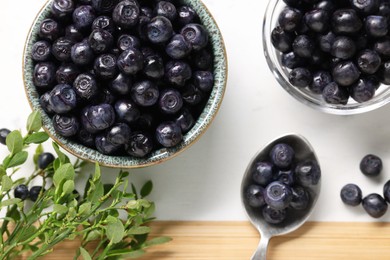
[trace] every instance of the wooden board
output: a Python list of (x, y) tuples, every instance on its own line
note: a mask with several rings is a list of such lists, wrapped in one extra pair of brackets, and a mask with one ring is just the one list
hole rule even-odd
[[(274, 260), (329, 259), (336, 260), (340, 259), (347, 260), (355, 259), (364, 260), (373, 260), (390, 259), (390, 223), (325, 223), (309, 222), (298, 230), (285, 236), (273, 238), (270, 243), (268, 254), (268, 259)], [(148, 252), (141, 260), (243, 260), (250, 258), (259, 241), (259, 236), (256, 230), (247, 222), (157, 222), (152, 225), (153, 235), (169, 236), (173, 238), (172, 242), (152, 248)], [(72, 242), (65, 242), (55, 248), (55, 252), (42, 259), (48, 260), (67, 259), (73, 259), (73, 253), (79, 244)]]

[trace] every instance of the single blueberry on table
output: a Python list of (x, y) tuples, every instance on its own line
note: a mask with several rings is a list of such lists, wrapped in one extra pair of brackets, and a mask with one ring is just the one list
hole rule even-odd
[(305, 63), (307, 61), (303, 58), (297, 55), (293, 52), (289, 52), (287, 53), (283, 53), (281, 57), (281, 64), (285, 67), (286, 67), (290, 69), (294, 69), (298, 67), (302, 67)]
[(271, 150), (269, 154), (272, 163), (276, 166), (282, 169), (288, 169), (292, 164), (295, 158), (295, 152), (293, 148), (289, 145), (284, 143), (279, 143), (274, 146)]
[(103, 130), (107, 129), (112, 126), (115, 122), (115, 118), (116, 118), (114, 109), (111, 105), (107, 104), (102, 104), (94, 106), (89, 106), (84, 108), (81, 115), (81, 121), (85, 129), (92, 133)]
[(357, 65), (360, 70), (364, 73), (369, 74), (373, 74), (377, 72), (380, 67), (382, 60), (378, 53), (376, 51), (369, 49), (365, 49), (358, 54), (357, 59)]
[(180, 127), (182, 131), (182, 133), (186, 133), (194, 126), (195, 122), (195, 120), (193, 116), (187, 108), (183, 108), (179, 113), (175, 121)]
[(264, 198), (264, 188), (260, 186), (256, 185), (250, 185), (250, 186), (246, 188), (245, 194), (245, 198), (248, 203), (251, 207), (258, 208), (262, 207), (263, 206), (266, 204)]
[(349, 59), (353, 57), (356, 51), (356, 47), (355, 42), (349, 37), (343, 36), (340, 36), (336, 37), (333, 43), (331, 50), (331, 54), (335, 57), (343, 59)]
[(276, 49), (284, 53), (288, 52), (292, 50), (292, 44), (294, 40), (294, 36), (295, 37), (293, 33), (284, 31), (279, 25), (272, 30), (271, 35), (271, 42)]
[(117, 64), (117, 59), (115, 55), (109, 54), (102, 54), (95, 59), (94, 66), (94, 73), (99, 77), (103, 79), (111, 79), (116, 77), (118, 73)]
[(89, 5), (81, 5), (75, 9), (73, 13), (73, 22), (76, 28), (80, 30), (84, 31), (91, 27), (92, 24), (96, 17), (95, 12), (95, 10)]
[(347, 205), (352, 206), (359, 206), (362, 201), (362, 192), (360, 188), (357, 185), (353, 184), (348, 184), (344, 186), (343, 187), (340, 192), (340, 196), (342, 201)]
[(11, 131), (9, 129), (3, 128), (1, 129), (0, 130), (0, 143), (4, 145), (6, 145), (6, 139), (8, 135)]
[(305, 58), (309, 58), (311, 57), (313, 53), (315, 48), (315, 44), (313, 40), (307, 35), (298, 35), (294, 40), (292, 46), (294, 53), (299, 56)]
[(153, 82), (149, 80), (144, 80), (134, 84), (134, 85), (131, 89), (131, 95), (132, 99), (136, 104), (140, 106), (147, 107), (152, 106), (157, 103), (158, 99), (159, 99), (160, 93), (158, 86)]
[(268, 206), (263, 207), (262, 211), (262, 215), (265, 221), (271, 224), (279, 224), (283, 222), (286, 218), (287, 215), (286, 210), (287, 209), (282, 209), (278, 210), (271, 207), (272, 206), (266, 205)]
[(40, 62), (42, 63), (37, 63), (34, 68), (33, 75), (33, 84), (38, 88), (45, 89), (49, 89), (55, 84), (56, 78), (56, 71), (57, 69), (54, 63), (50, 62)]
[(92, 0), (91, 3), (92, 7), (99, 13), (111, 13), (114, 9), (118, 2), (118, 0)]
[(144, 62), (143, 73), (148, 77), (152, 79), (161, 79), (165, 74), (165, 66), (163, 60), (163, 59), (160, 55), (156, 54), (152, 54), (144, 57)]
[(301, 22), (302, 18), (302, 12), (299, 10), (288, 6), (283, 9), (279, 15), (278, 20), (279, 25), (286, 31), (295, 31), (299, 26)]
[(185, 39), (183, 35), (179, 34), (175, 34), (171, 39), (167, 45), (165, 50), (168, 55), (173, 59), (182, 59), (189, 55), (192, 50), (192, 45)]
[(133, 133), (132, 133), (128, 141), (125, 145), (125, 149), (127, 153), (131, 156), (137, 157), (140, 158), (144, 157), (150, 153), (152, 152), (153, 146), (153, 141), (151, 137), (149, 135), (142, 132), (135, 132)]
[(136, 104), (133, 101), (129, 100), (118, 100), (115, 104), (114, 109), (115, 107), (115, 112), (117, 116), (117, 121), (126, 123), (131, 125), (131, 124), (136, 122), (140, 116), (140, 111)]
[(292, 199), (290, 203), (290, 205), (293, 209), (300, 210), (304, 210), (308, 208), (310, 201), (310, 195), (308, 191), (304, 188), (301, 186), (294, 186), (291, 188), (292, 192)]
[(269, 162), (257, 162), (254, 166), (254, 168), (252, 174), (252, 179), (255, 183), (265, 187), (266, 186), (272, 181), (274, 177), (274, 173), (275, 169), (273, 164)]
[(73, 83), (76, 78), (80, 73), (80, 72), (77, 66), (71, 63), (67, 63), (62, 65), (57, 69), (56, 74), (56, 80), (58, 84), (73, 84)]
[(325, 87), (333, 81), (332, 77), (329, 72), (322, 70), (320, 71), (318, 71), (313, 74), (313, 78), (312, 82), (309, 86), (309, 88), (313, 93), (318, 94), (322, 94)]
[(51, 14), (56, 18), (60, 20), (62, 20), (66, 19), (71, 16), (75, 8), (75, 5), (73, 0), (55, 0), (52, 2), (51, 9)]
[(329, 26), (329, 21), (330, 17), (328, 11), (327, 11), (323, 9), (314, 9), (314, 10), (307, 12), (304, 16), (304, 21), (306, 24), (312, 31), (320, 33), (327, 31), (327, 30)]
[(370, 177), (377, 176), (381, 173), (383, 166), (382, 160), (378, 156), (371, 154), (367, 154), (369, 155), (364, 156), (360, 163), (360, 169), (363, 174)]
[(159, 107), (164, 114), (175, 114), (180, 111), (183, 106), (183, 100), (181, 95), (180, 92), (174, 89), (169, 89), (169, 88), (163, 90), (160, 95), (158, 103), (159, 103)]
[(156, 137), (156, 140), (164, 147), (168, 148), (173, 147), (177, 145), (181, 142), (183, 138), (180, 126), (179, 126), (174, 122), (168, 121), (160, 124), (157, 128), (155, 133)]
[(348, 89), (346, 87), (340, 86), (335, 82), (330, 82), (332, 83), (327, 84), (323, 90), (322, 92), (322, 96), (325, 102), (329, 104), (330, 104), (339, 105), (337, 104), (345, 105), (348, 103), (349, 95)]
[(332, 74), (334, 81), (340, 85), (341, 86), (349, 86), (356, 82), (359, 78), (361, 73), (355, 63), (351, 61), (343, 61), (339, 63), (333, 68)]
[(119, 73), (118, 76), (109, 83), (108, 88), (109, 90), (118, 95), (125, 95), (129, 94), (132, 87), (132, 78), (122, 73)]
[(142, 70), (144, 63), (144, 58), (142, 53), (138, 50), (130, 47), (126, 50), (122, 52), (118, 58), (117, 63), (119, 70), (125, 74), (129, 75), (133, 75)]
[(69, 25), (65, 28), (65, 37), (73, 41), (74, 42), (81, 42), (84, 37), (81, 31), (73, 24)]
[(40, 25), (38, 34), (40, 38), (44, 39), (45, 40), (52, 41), (56, 40), (59, 36), (61, 32), (61, 28), (60, 25), (54, 20), (49, 18), (44, 20), (43, 20), (41, 24)]
[(86, 73), (84, 73), (78, 75), (73, 84), (73, 87), (77, 95), (81, 98), (86, 100), (90, 100), (97, 96), (98, 92), (99, 91), (97, 82), (94, 76), (90, 74)]
[(72, 111), (77, 105), (77, 98), (75, 90), (73, 89), (71, 85), (65, 84), (60, 84), (53, 88), (53, 89), (50, 93), (50, 97), (49, 101), (51, 109), (56, 113), (61, 114), (67, 113)]
[(134, 26), (138, 23), (140, 14), (140, 10), (139, 5), (136, 0), (124, 0), (117, 4), (113, 11), (112, 16), (114, 21), (117, 25), (127, 29), (128, 28), (130, 28)]
[(102, 154), (107, 155), (112, 155), (117, 152), (120, 148), (122, 146), (113, 144), (112, 143), (108, 141), (107, 137), (103, 134), (102, 134), (95, 136), (95, 146), (98, 151)]
[(321, 176), (321, 171), (319, 166), (317, 162), (313, 160), (304, 160), (306, 161), (299, 162), (295, 168), (295, 175), (297, 183), (305, 187), (310, 187), (308, 186), (316, 185), (319, 183)]
[(14, 197), (23, 200), (27, 199), (29, 195), (29, 191), (27, 186), (23, 184), (19, 185), (14, 189)]
[(389, 204), (390, 202), (390, 180), (386, 182), (383, 188), (383, 194), (385, 199)]
[(157, 16), (150, 20), (146, 27), (146, 35), (148, 39), (150, 42), (155, 44), (167, 42), (171, 37), (173, 34), (173, 29), (171, 21), (167, 18), (163, 16)]
[(368, 214), (372, 217), (375, 218), (379, 218), (381, 217), (387, 212), (388, 206), (384, 198), (378, 194), (374, 193), (372, 193), (363, 198), (362, 203), (363, 207)]
[(117, 41), (117, 47), (122, 51), (124, 51), (130, 48), (139, 49), (141, 46), (140, 39), (135, 36), (127, 34), (124, 34), (120, 35)]
[(180, 33), (186, 40), (188, 42), (192, 45), (192, 48), (196, 51), (197, 51), (206, 47), (209, 41), (209, 37), (208, 33), (206, 29), (203, 25), (195, 23), (191, 23), (186, 25), (181, 29)]
[(173, 3), (166, 1), (159, 1), (156, 5), (154, 11), (154, 13), (158, 16), (163, 16), (167, 18), (172, 21), (173, 21), (176, 19), (177, 15), (177, 11), (175, 6)]
[(47, 152), (45, 153), (41, 153), (38, 157), (38, 167), (43, 170), (47, 168), (55, 159), (54, 155), (51, 153)]
[(65, 37), (60, 37), (53, 43), (52, 48), (51, 50), (53, 55), (58, 61), (67, 62), (71, 61), (71, 52), (73, 44), (74, 44), (72, 40), (68, 39)]
[(366, 32), (368, 36), (377, 37), (382, 37), (387, 35), (388, 31), (388, 19), (385, 17), (376, 15), (372, 15), (365, 18), (365, 32)]
[(172, 60), (167, 63), (165, 67), (165, 76), (168, 83), (172, 84), (175, 86), (184, 86), (187, 81), (192, 78), (192, 71), (190, 66), (187, 62), (183, 61), (174, 61)]
[(74, 136), (78, 133), (80, 126), (79, 122), (77, 117), (70, 115), (59, 115), (57, 114), (52, 118), (53, 126), (56, 132), (60, 135), (64, 137), (70, 137)]
[(118, 123), (114, 125), (109, 129), (108, 128), (107, 136), (107, 140), (111, 143), (115, 145), (122, 145), (126, 144), (130, 137), (131, 131), (130, 127), (127, 124), (123, 123)]
[(49, 42), (45, 41), (38, 41), (33, 44), (31, 52), (31, 57), (34, 61), (41, 62), (49, 60), (49, 59), (51, 55), (51, 45)]
[(98, 16), (94, 21), (91, 27), (91, 29), (92, 31), (96, 29), (102, 29), (107, 31), (111, 33), (112, 34), (115, 32), (116, 28), (114, 23), (111, 17), (107, 16)]
[(370, 100), (374, 97), (376, 90), (376, 85), (372, 83), (369, 79), (364, 78), (360, 78), (356, 83), (351, 86), (349, 90), (350, 94), (350, 95), (356, 102), (361, 103), (366, 102)]
[(88, 40), (84, 40), (84, 41), (74, 44), (71, 49), (71, 60), (72, 60), (74, 64), (78, 65), (83, 66), (90, 64), (94, 59), (94, 54), (92, 49), (89, 44)]
[(181, 6), (182, 7), (177, 8), (177, 13), (178, 13), (176, 21), (181, 25), (185, 25), (191, 23), (193, 23), (197, 17), (197, 15), (193, 8), (189, 6), (185, 5)]
[(301, 88), (304, 88), (308, 86), (312, 83), (313, 77), (311, 73), (308, 69), (302, 67), (298, 67), (290, 71), (289, 77), (289, 81), (293, 86)]
[(38, 200), (39, 195), (41, 192), (43, 188), (42, 186), (34, 186), (30, 188), (29, 195), (29, 199), (34, 202)]
[(361, 29), (363, 25), (362, 21), (354, 9), (337, 9), (333, 14), (331, 20), (333, 31), (334, 33), (339, 34), (351, 34), (356, 33)]
[(91, 32), (91, 33), (88, 39), (88, 42), (93, 51), (98, 54), (106, 53), (109, 49), (110, 50), (114, 43), (114, 38), (110, 32), (106, 30), (102, 29), (96, 29)]

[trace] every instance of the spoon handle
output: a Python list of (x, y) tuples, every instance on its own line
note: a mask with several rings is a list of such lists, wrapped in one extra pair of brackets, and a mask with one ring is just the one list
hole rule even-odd
[(262, 236), (260, 242), (256, 251), (252, 257), (251, 260), (266, 260), (267, 251), (270, 238), (266, 236)]

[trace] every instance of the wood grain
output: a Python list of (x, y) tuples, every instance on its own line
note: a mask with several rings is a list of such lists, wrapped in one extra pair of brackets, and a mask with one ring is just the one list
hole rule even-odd
[[(295, 232), (282, 237), (276, 237), (271, 240), (267, 259), (276, 260), (318, 259), (347, 260), (353, 259), (366, 260), (373, 260), (390, 259), (390, 223), (327, 223), (309, 222)], [(167, 244), (158, 246), (149, 250), (147, 255), (140, 260), (245, 260), (250, 258), (259, 241), (259, 236), (256, 230), (247, 222), (157, 222), (152, 224), (153, 236), (160, 235), (173, 237), (173, 241)], [(67, 259), (73, 259), (73, 254), (78, 245), (77, 242), (65, 242), (55, 248), (54, 253), (42, 259), (48, 260)]]

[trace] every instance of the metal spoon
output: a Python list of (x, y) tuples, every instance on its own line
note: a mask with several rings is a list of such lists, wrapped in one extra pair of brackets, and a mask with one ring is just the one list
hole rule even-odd
[(262, 218), (261, 210), (249, 206), (245, 198), (245, 189), (253, 182), (251, 177), (253, 168), (256, 162), (268, 160), (269, 153), (273, 146), (279, 143), (285, 143), (291, 146), (295, 151), (295, 157), (297, 161), (301, 161), (307, 159), (318, 161), (313, 148), (305, 138), (299, 135), (293, 134), (287, 134), (272, 141), (256, 154), (249, 164), (244, 175), (241, 187), (241, 199), (250, 220), (260, 233), (261, 239), (258, 247), (251, 259), (254, 260), (265, 260), (270, 239), (274, 236), (284, 235), (293, 231), (300, 227), (309, 217), (312, 212), (319, 195), (321, 186), (321, 181), (316, 185), (307, 188), (310, 194), (310, 203), (307, 209), (302, 211), (295, 210), (288, 212), (287, 217), (281, 224), (269, 224)]

